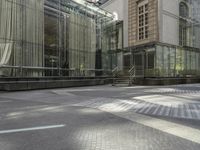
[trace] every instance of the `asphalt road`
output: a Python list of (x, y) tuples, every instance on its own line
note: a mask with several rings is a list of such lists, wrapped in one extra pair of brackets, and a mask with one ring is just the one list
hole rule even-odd
[(154, 86), (120, 87), (113, 87), (109, 85), (104, 86), (82, 87), (78, 88), (58, 89), (41, 90), (18, 92), (0, 92), (0, 150), (200, 150), (200, 84), (193, 84), (191, 85), (165, 86), (164, 87)]

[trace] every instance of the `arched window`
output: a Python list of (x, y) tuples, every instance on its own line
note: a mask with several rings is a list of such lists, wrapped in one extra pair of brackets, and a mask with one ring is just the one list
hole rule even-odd
[(186, 3), (182, 2), (179, 5), (179, 13), (180, 17), (179, 22), (179, 43), (181, 46), (185, 46), (188, 45), (188, 36), (187, 38), (188, 33), (187, 20), (186, 20), (189, 16), (189, 9)]
[(189, 17), (189, 9), (186, 3), (182, 2), (181, 1), (179, 8), (180, 17), (184, 17), (185, 18)]

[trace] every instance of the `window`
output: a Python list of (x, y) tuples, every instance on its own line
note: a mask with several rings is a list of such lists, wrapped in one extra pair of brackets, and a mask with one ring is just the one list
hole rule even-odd
[(189, 16), (189, 10), (187, 4), (183, 2), (181, 2), (179, 6), (179, 13), (180, 17), (179, 22), (179, 44), (182, 46), (186, 46), (187, 44), (188, 39), (187, 35), (188, 29), (187, 24), (187, 20), (186, 20)]
[(148, 52), (147, 55), (147, 69), (153, 69), (154, 68), (154, 64), (155, 52)]
[(149, 20), (148, 16), (149, 16), (148, 12), (149, 8), (148, 1), (144, 1), (138, 4), (138, 39), (140, 40), (147, 39), (149, 36), (149, 30), (148, 26)]
[(183, 2), (181, 2), (179, 8), (180, 6), (179, 10), (180, 16), (184, 18), (187, 18), (189, 15), (189, 10), (187, 4)]

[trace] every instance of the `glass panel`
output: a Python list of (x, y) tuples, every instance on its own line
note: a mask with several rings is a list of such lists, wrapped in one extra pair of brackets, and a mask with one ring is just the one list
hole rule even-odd
[(146, 63), (145, 76), (152, 77), (156, 76), (155, 75), (155, 53), (154, 49), (149, 49), (146, 53)]
[(196, 74), (196, 59), (195, 52), (193, 51), (191, 51), (191, 74), (194, 75)]
[(199, 70), (200, 67), (199, 66), (200, 61), (199, 59), (200, 55), (199, 52), (197, 52), (185, 49), (180, 48), (172, 48), (165, 46), (161, 46), (157, 45), (156, 48), (156, 66), (155, 73), (157, 76), (166, 77), (189, 77), (198, 75), (200, 71)]
[(166, 77), (170, 76), (169, 75), (170, 63), (170, 59), (169, 48), (165, 46), (164, 48), (163, 46), (163, 65), (164, 63), (163, 67), (165, 67), (163, 69), (165, 78)]
[(182, 49), (178, 48), (175, 50), (177, 50), (176, 53), (176, 76), (179, 77), (183, 75), (184, 64), (183, 59), (184, 61), (184, 51)]
[(175, 76), (175, 71), (176, 57), (176, 49), (174, 48), (170, 48), (170, 54), (169, 52), (170, 56), (170, 76), (173, 77)]
[(144, 70), (145, 72), (144, 67), (145, 63), (144, 62), (144, 54), (142, 53), (137, 53), (135, 54), (134, 55), (134, 64), (136, 72), (136, 74), (135, 72), (136, 76), (144, 76)]
[(44, 26), (45, 28), (45, 67), (51, 67), (52, 69), (52, 71), (50, 75), (48, 70), (48, 72), (46, 72), (46, 76), (57, 76), (58, 74), (58, 70), (54, 70), (54, 69), (59, 67), (59, 32), (59, 26), (58, 13), (50, 10), (45, 10), (45, 16), (44, 18), (45, 22)]
[(154, 57), (155, 53), (154, 52), (150, 52), (148, 53), (147, 54), (147, 58), (148, 56), (147, 61), (148, 59), (147, 68), (149, 69), (153, 69), (154, 67)]
[(156, 46), (156, 72), (157, 76), (163, 76), (163, 66), (164, 68), (163, 59), (163, 50), (161, 46)]

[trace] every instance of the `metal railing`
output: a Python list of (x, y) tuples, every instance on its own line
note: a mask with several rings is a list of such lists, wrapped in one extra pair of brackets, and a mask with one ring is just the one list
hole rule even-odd
[(117, 79), (118, 75), (119, 67), (118, 66), (116, 67), (112, 70), (112, 85), (115, 85), (116, 77)]
[(117, 77), (119, 71), (119, 67), (118, 66), (116, 67), (112, 70), (112, 74), (113, 78)]
[[(73, 76), (80, 77), (82, 76), (81, 73), (84, 74), (84, 77), (91, 77), (91, 75), (87, 75), (91, 73), (93, 78), (93, 74), (97, 73), (99, 72), (103, 74), (99, 76), (111, 76), (109, 75), (113, 72), (112, 71), (111, 69), (102, 69), (84, 68), (83, 69), (77, 68), (69, 68), (51, 67), (46, 67), (28, 66), (23, 66), (1, 65), (0, 63), (0, 69), (9, 69), (18, 71), (16, 76), (14, 77), (25, 77), (21, 74), (24, 73), (26, 73), (28, 71), (36, 71), (42, 73), (37, 77), (46, 77), (50, 76), (57, 77), (55, 76), (59, 77), (64, 76), (68, 77)], [(62, 75), (62, 73), (57, 75), (50, 74), (56, 71), (59, 72), (68, 72), (68, 75)], [(11, 75), (7, 75), (4, 77), (12, 77)], [(48, 75), (44, 73), (49, 73), (49, 75)], [(28, 77), (30, 77), (29, 75)]]
[(135, 70), (135, 66), (132, 66), (130, 70), (128, 71), (129, 73), (129, 84), (132, 85), (135, 80), (136, 71)]

